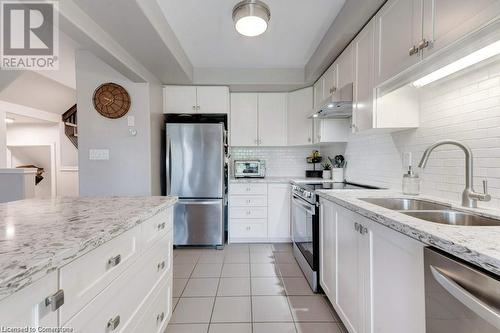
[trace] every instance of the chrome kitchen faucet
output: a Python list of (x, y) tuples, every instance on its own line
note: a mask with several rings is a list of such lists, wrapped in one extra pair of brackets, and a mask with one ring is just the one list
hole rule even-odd
[(462, 207), (477, 208), (477, 201), (490, 201), (491, 197), (488, 193), (487, 180), (483, 180), (483, 185), (484, 193), (479, 193), (474, 191), (473, 182), (473, 155), (471, 149), (466, 145), (458, 141), (450, 140), (443, 140), (435, 143), (427, 148), (424, 153), (419, 164), (419, 168), (425, 168), (431, 152), (436, 148), (443, 145), (454, 145), (463, 150), (465, 154), (465, 180), (466, 186), (462, 194)]

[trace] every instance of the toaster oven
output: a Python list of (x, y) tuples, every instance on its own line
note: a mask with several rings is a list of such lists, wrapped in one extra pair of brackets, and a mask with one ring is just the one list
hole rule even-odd
[(265, 162), (260, 160), (234, 160), (234, 178), (265, 178)]

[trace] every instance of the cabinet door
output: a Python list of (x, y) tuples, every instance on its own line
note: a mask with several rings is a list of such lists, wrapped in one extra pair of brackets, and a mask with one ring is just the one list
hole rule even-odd
[(355, 131), (361, 131), (373, 128), (374, 111), (373, 106), (373, 90), (374, 60), (373, 56), (374, 48), (374, 22), (372, 19), (365, 27), (356, 38), (353, 45), (354, 49), (355, 71), (353, 93), (353, 126)]
[(7, 327), (22, 327), (26, 326), (35, 327), (41, 326), (46, 327), (57, 327), (58, 323), (57, 320), (58, 311), (50, 311), (50, 307), (45, 307), (45, 299), (58, 291), (58, 282), (57, 271), (53, 271), (47, 275), (27, 286), (21, 289), (12, 295), (0, 301), (0, 325)]
[(286, 93), (260, 93), (258, 96), (258, 123), (259, 145), (264, 146), (285, 146), (287, 134), (286, 127)]
[(342, 53), (337, 60), (338, 64), (338, 73), (337, 86), (339, 90), (348, 84), (353, 83), (354, 70), (353, 47), (351, 43)]
[(268, 237), (272, 239), (285, 240), (290, 240), (291, 233), (290, 232), (290, 184), (268, 184)]
[(196, 86), (164, 86), (164, 113), (196, 113)]
[(376, 30), (375, 73), (375, 86), (393, 77), (413, 65), (419, 62), (421, 58), (420, 51), (410, 55), (410, 50), (413, 46), (417, 46), (422, 37), (422, 0), (389, 0), (375, 17)]
[(373, 223), (372, 228), (372, 252), (371, 256), (372, 278), (372, 305), (371, 313), (373, 325), (373, 332), (381, 332), (394, 333), (398, 332), (417, 333), (425, 333), (425, 301), (424, 278), (423, 244), (384, 226)]
[(223, 113), (227, 114), (229, 110), (229, 91), (228, 87), (222, 86), (197, 86), (197, 112), (202, 113)]
[(500, 1), (496, 0), (424, 0), (424, 26), (423, 38), (430, 42), (428, 47), (424, 48), (423, 56), (426, 57), (447, 46), (467, 34), (476, 30), (491, 20), (499, 16), (500, 12)]
[(320, 284), (323, 290), (332, 304), (336, 303), (337, 299), (336, 290), (336, 265), (337, 249), (336, 245), (337, 239), (337, 213), (332, 203), (326, 200), (320, 199), (320, 238), (319, 242), (320, 254)]
[(324, 84), (322, 102), (326, 102), (324, 101), (328, 99), (336, 92), (337, 88), (338, 65), (336, 61), (335, 63), (331, 65), (324, 75)]
[(318, 111), (321, 106), (322, 106), (323, 98), (323, 97), (324, 77), (322, 76), (316, 82), (313, 87), (314, 91), (314, 111)]
[(308, 119), (308, 116), (312, 113), (313, 107), (313, 88), (309, 87), (307, 88), (288, 93), (287, 110), (287, 143), (291, 146), (299, 146), (312, 144), (312, 137), (313, 123), (312, 119)]
[(257, 112), (258, 94), (254, 93), (231, 93), (231, 126), (230, 130), (231, 146), (257, 146), (257, 118), (258, 120)]
[(359, 255), (358, 246), (358, 239), (359, 233), (355, 229), (355, 223), (352, 212), (335, 205), (337, 212), (337, 299), (336, 304), (338, 305), (339, 313), (350, 333), (358, 333), (362, 332), (361, 304), (360, 300), (361, 294), (359, 287), (359, 274), (360, 274), (358, 262)]

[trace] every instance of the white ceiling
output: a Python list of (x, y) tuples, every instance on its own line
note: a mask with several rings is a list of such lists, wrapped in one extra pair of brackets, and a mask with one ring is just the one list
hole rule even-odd
[(345, 0), (265, 0), (271, 11), (271, 18), (268, 30), (261, 36), (250, 38), (239, 35), (233, 27), (232, 14), (233, 6), (240, 0), (157, 0), (169, 24), (194, 67), (207, 68), (304, 68), (344, 4)]

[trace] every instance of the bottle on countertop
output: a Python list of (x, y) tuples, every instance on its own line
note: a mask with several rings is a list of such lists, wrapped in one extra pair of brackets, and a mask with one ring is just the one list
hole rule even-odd
[(413, 171), (412, 166), (412, 152), (405, 152), (403, 155), (403, 165), (407, 166), (407, 170), (403, 177), (403, 181), (402, 185), (403, 190), (403, 194), (410, 195), (418, 195), (420, 192), (420, 179), (418, 175)]
[(408, 195), (419, 195), (420, 191), (420, 179), (418, 175), (414, 171), (413, 173), (412, 166), (410, 165), (408, 166), (408, 170), (403, 176), (403, 194)]

